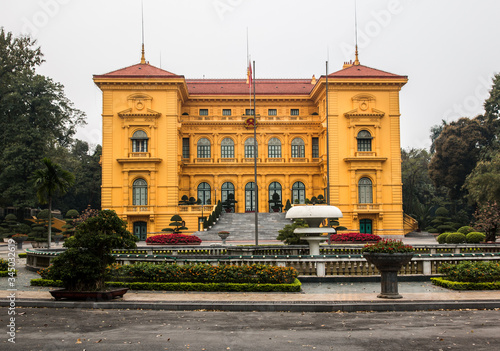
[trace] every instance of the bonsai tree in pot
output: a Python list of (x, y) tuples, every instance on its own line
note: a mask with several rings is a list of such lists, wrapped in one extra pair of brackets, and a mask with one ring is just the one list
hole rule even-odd
[(74, 235), (66, 240), (63, 245), (68, 249), (56, 257), (49, 268), (48, 279), (61, 280), (65, 289), (72, 291), (101, 291), (105, 290), (106, 267), (116, 261), (111, 253), (113, 249), (131, 249), (136, 247), (137, 238), (126, 229), (126, 223), (118, 217), (114, 211), (108, 210), (101, 210), (97, 216), (88, 218), (77, 226)]
[(233, 193), (229, 193), (227, 198), (222, 204), (222, 206), (224, 209), (226, 213), (234, 212), (235, 204), (238, 201), (236, 201)]
[(279, 194), (275, 192), (276, 193), (273, 193), (271, 200), (269, 200), (270, 205), (273, 212), (280, 212), (280, 211), (283, 206), (281, 202), (281, 199)]
[(409, 245), (405, 245), (401, 240), (382, 240), (374, 244), (365, 245), (362, 250), (363, 256), (368, 262), (374, 265), (381, 272), (381, 293), (376, 297), (383, 298), (398, 299), (403, 297), (398, 292), (397, 274), (401, 267), (409, 263), (414, 255), (414, 248)]
[(183, 230), (187, 230), (188, 228), (184, 226), (184, 222), (180, 215), (175, 214), (171, 218), (171, 223), (168, 225), (175, 228), (166, 228), (162, 229), (162, 231), (167, 232), (169, 232), (173, 234), (181, 234), (182, 229)]

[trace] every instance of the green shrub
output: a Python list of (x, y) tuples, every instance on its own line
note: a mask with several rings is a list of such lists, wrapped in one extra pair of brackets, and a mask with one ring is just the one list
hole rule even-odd
[(449, 244), (456, 244), (465, 243), (466, 241), (466, 237), (464, 234), (460, 233), (449, 233), (446, 238), (446, 243)]
[[(161, 282), (170, 283), (179, 282), (202, 283), (244, 283), (267, 284), (290, 284), (297, 278), (298, 273), (294, 268), (288, 267), (281, 267), (262, 265), (237, 266), (231, 265), (222, 265), (214, 266), (207, 264), (200, 264), (182, 265), (162, 263), (163, 264), (157, 264), (146, 262), (141, 262), (135, 264), (119, 266), (115, 265), (108, 267), (108, 279), (120, 281), (141, 282)], [(50, 278), (44, 270), (39, 273), (44, 278)]]
[(435, 278), (431, 278), (431, 282), (435, 285), (450, 289), (457, 290), (500, 290), (500, 282), (479, 283), (463, 282), (459, 282), (451, 281), (441, 278)]
[(470, 282), (474, 283), (483, 282), (489, 282), (500, 281), (500, 262), (471, 261), (465, 261), (458, 264), (454, 264), (444, 263), (438, 268), (438, 272), (445, 275), (447, 280), (462, 282)]
[(20, 258), (26, 258), (27, 257), (27, 253), (19, 253), (18, 256)]
[[(172, 291), (222, 291), (245, 292), (299, 292), (301, 289), (301, 282), (296, 278), (292, 284), (266, 284), (244, 283), (165, 283), (143, 282), (106, 282), (106, 286), (121, 287), (127, 287), (132, 290), (149, 290)], [(63, 287), (62, 281), (57, 281), (45, 279), (31, 279), (31, 286), (52, 287)]]
[(4, 259), (0, 259), (0, 271), (7, 271), (8, 269), (8, 261)]
[(471, 243), (476, 244), (484, 241), (486, 237), (487, 236), (483, 233), (477, 232), (471, 232), (466, 235), (466, 239), (467, 243)]
[(446, 243), (446, 239), (447, 237), (450, 233), (448, 232), (446, 232), (441, 234), (435, 239), (437, 240), (439, 244), (444, 244)]
[(279, 235), (277, 236), (277, 240), (281, 240), (287, 245), (308, 245), (307, 241), (299, 239), (303, 234), (294, 233), (295, 228), (304, 228), (309, 226), (301, 219), (298, 219), (293, 222), (295, 223), (285, 225), (284, 229), (279, 230)]
[(456, 231), (465, 235), (466, 235), (472, 232), (474, 232), (474, 228), (473, 228), (469, 226), (463, 226), (461, 227)]

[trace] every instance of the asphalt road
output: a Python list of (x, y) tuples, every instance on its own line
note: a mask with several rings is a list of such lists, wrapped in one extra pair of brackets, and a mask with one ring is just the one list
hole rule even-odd
[(230, 350), (234, 351), (257, 350), (289, 351), (302, 350), (385, 350), (500, 350), (499, 310), (426, 311), (420, 312), (307, 313), (213, 312), (204, 311), (180, 312), (141, 310), (50, 309), (44, 308), (16, 309), (16, 344), (9, 343), (6, 335), (9, 315), (7, 308), (0, 308), (0, 324), (3, 329), (0, 350), (114, 350), (200, 350), (211, 351)]

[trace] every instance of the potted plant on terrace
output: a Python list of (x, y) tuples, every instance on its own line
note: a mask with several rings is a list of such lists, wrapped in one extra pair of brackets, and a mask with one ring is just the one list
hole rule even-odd
[(24, 234), (14, 234), (11, 238), (15, 241), (17, 245), (17, 249), (20, 250), (24, 247), (22, 247), (23, 242), (27, 239), (28, 235)]
[(368, 262), (374, 265), (381, 272), (381, 293), (376, 297), (383, 298), (398, 299), (403, 297), (398, 292), (397, 274), (401, 267), (409, 263), (414, 255), (414, 248), (409, 245), (405, 245), (402, 241), (394, 240), (382, 240), (374, 244), (365, 245), (362, 250), (363, 256)]
[(46, 278), (54, 280), (61, 280), (65, 289), (50, 292), (57, 299), (63, 298), (72, 299), (110, 299), (116, 296), (123, 296), (128, 289), (107, 290), (105, 285), (107, 266), (115, 262), (115, 258), (111, 255), (112, 249), (130, 249), (136, 247), (137, 238), (126, 229), (126, 223), (118, 217), (114, 211), (108, 210), (98, 211), (97, 216), (88, 218), (76, 227), (75, 235), (65, 240), (63, 245), (68, 249), (56, 257), (46, 273)]
[(219, 230), (218, 235), (221, 239), (222, 240), (222, 244), (224, 245), (226, 244), (226, 240), (227, 238), (230, 234), (230, 232), (226, 231), (220, 231)]

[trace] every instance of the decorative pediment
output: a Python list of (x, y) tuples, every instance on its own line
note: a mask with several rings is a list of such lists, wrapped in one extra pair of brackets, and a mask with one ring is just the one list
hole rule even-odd
[(368, 110), (363, 110), (360, 108), (356, 108), (352, 110), (345, 113), (344, 112), (344, 116), (348, 118), (357, 117), (375, 117), (382, 118), (385, 114), (384, 112), (379, 110), (375, 108), (371, 108)]
[(122, 118), (138, 117), (149, 118), (157, 118), (161, 116), (161, 113), (148, 108), (146, 110), (142, 111), (136, 111), (135, 112), (133, 108), (128, 108), (128, 109), (118, 112), (118, 115)]

